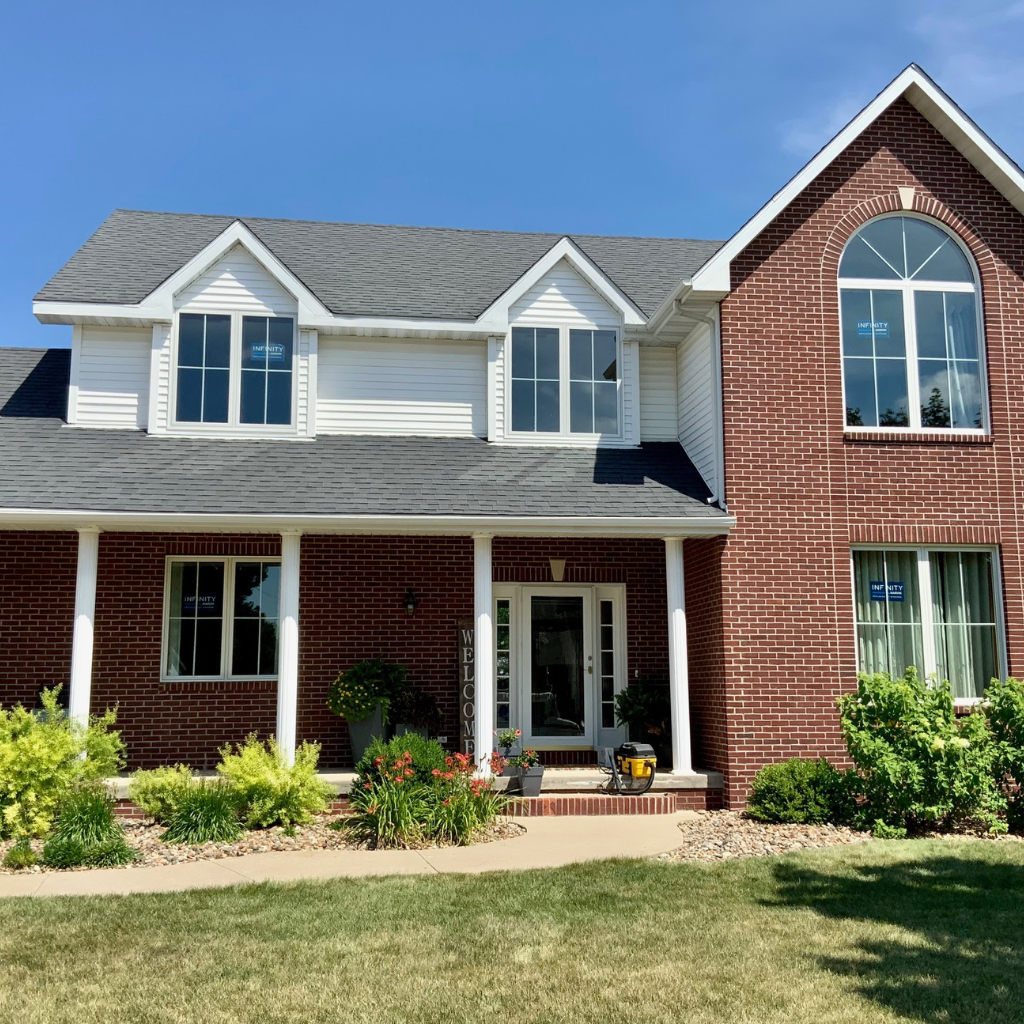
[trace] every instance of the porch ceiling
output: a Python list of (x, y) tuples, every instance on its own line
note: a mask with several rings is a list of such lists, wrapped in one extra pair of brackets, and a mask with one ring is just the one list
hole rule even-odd
[(731, 526), (731, 518), (706, 502), (710, 492), (678, 443), (646, 444), (637, 449), (583, 449), (502, 446), (478, 439), (348, 436), (322, 436), (313, 441), (232, 441), (148, 436), (145, 432), (67, 428), (60, 419), (66, 394), (68, 361), (65, 351), (0, 350), (0, 524), (31, 526), (43, 521), (73, 526), (81, 513), (92, 512), (101, 526), (113, 516), (131, 515), (164, 529), (178, 516), (204, 528), (237, 528), (247, 519), (265, 519), (267, 529), (327, 527), (409, 532), (433, 525), (444, 532), (499, 529), (502, 521), (522, 533), (563, 523), (570, 532), (670, 532), (719, 533)]

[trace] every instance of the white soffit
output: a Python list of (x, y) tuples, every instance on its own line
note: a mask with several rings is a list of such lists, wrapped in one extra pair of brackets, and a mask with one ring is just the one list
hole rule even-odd
[(731, 262), (821, 173), (894, 102), (904, 96), (1019, 212), (1024, 213), (1024, 173), (953, 101), (919, 66), (911, 64), (895, 79), (819, 152), (778, 192), (706, 263), (687, 281), (682, 282), (651, 318), (652, 324), (664, 318), (672, 308), (673, 300), (686, 292), (709, 292), (723, 296), (729, 292), (731, 284), (730, 271)]

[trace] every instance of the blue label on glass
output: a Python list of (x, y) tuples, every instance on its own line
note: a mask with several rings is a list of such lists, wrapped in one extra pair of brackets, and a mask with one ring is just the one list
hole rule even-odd
[(284, 363), (286, 356), (285, 349), (285, 345), (281, 343), (261, 343), (251, 343), (251, 360), (255, 362), (262, 362), (265, 360), (270, 363)]
[(197, 609), (207, 611), (216, 611), (221, 596), (217, 594), (205, 594), (207, 595), (189, 596), (185, 596), (183, 601), (184, 611), (196, 611)]
[(870, 591), (870, 600), (875, 601), (903, 602), (904, 600), (904, 581), (889, 581), (887, 590), (885, 581), (870, 581), (869, 585)]
[(874, 321), (866, 320), (857, 320), (857, 337), (872, 337), (872, 332), (876, 338), (889, 338), (889, 321), (885, 320), (878, 320)]

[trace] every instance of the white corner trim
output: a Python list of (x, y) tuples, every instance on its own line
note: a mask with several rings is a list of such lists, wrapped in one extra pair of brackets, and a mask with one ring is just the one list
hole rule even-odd
[(78, 418), (78, 400), (80, 367), (82, 340), (82, 326), (77, 324), (72, 327), (72, 340), (66, 415), (66, 422), (70, 425), (76, 425)]
[(559, 262), (564, 259), (579, 273), (590, 286), (621, 314), (626, 325), (645, 325), (648, 319), (635, 305), (567, 236), (563, 236), (508, 289), (492, 302), (477, 320), (490, 322), (503, 319), (507, 327), (509, 308), (535, 285)]

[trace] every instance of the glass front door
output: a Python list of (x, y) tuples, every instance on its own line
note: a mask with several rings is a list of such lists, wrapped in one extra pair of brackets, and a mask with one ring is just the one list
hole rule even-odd
[(586, 741), (590, 737), (593, 697), (593, 653), (590, 628), (591, 602), (589, 592), (548, 591), (524, 593), (527, 618), (527, 651), (524, 660), (528, 675), (522, 719), (526, 725), (524, 731), (532, 741), (554, 743)]

